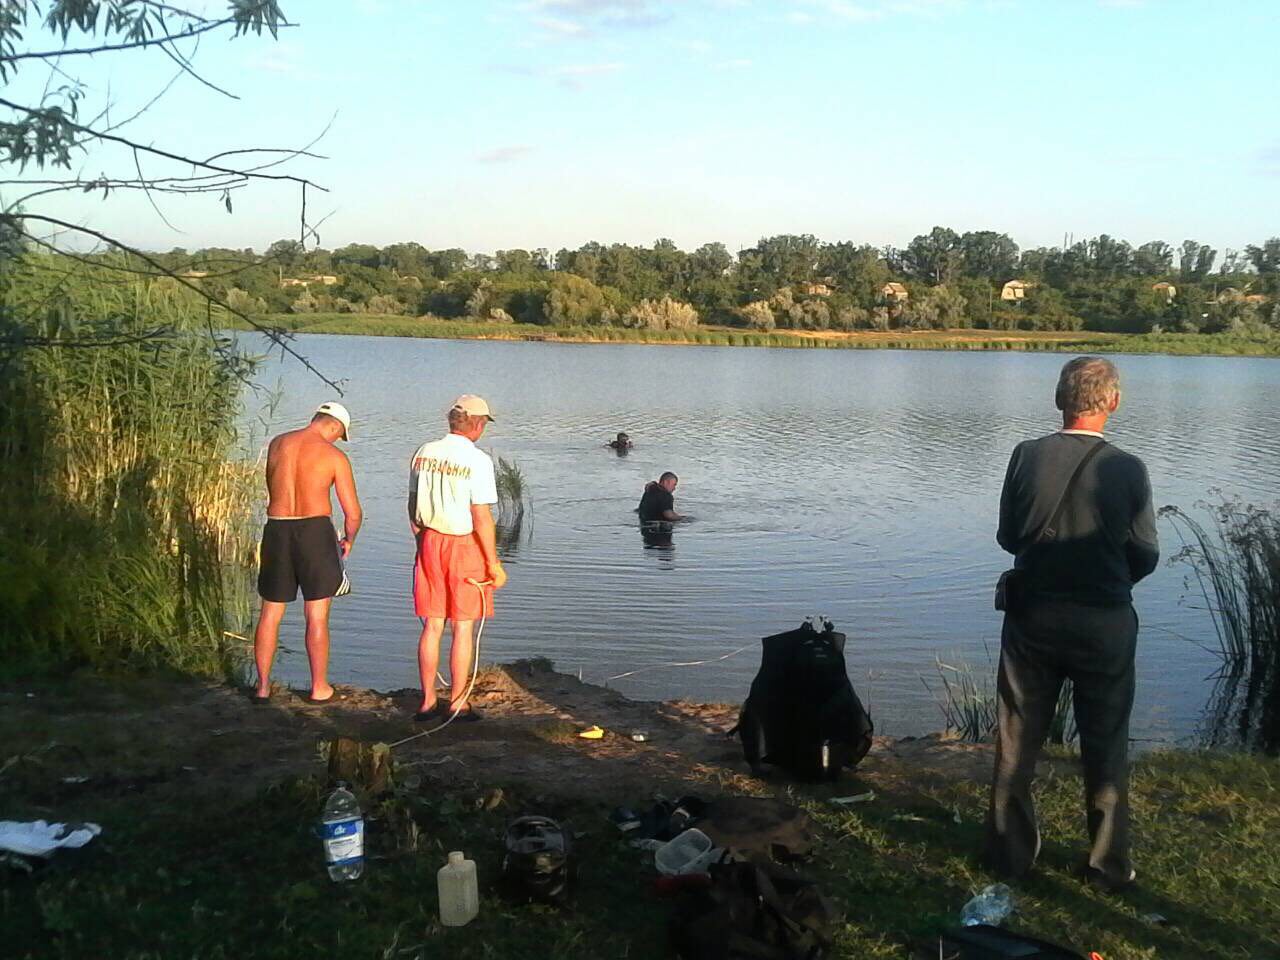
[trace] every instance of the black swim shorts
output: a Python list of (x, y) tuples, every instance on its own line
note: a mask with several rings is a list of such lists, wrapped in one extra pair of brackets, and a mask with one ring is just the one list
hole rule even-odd
[(299, 586), (305, 600), (325, 599), (335, 595), (342, 581), (343, 573), (335, 531), (330, 518), (325, 516), (300, 519), (268, 519), (263, 531), (258, 587), (259, 596), (266, 601), (288, 603), (296, 599)]

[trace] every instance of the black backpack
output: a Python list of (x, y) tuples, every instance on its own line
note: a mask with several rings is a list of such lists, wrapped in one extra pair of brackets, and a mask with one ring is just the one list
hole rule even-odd
[(771, 863), (723, 862), (709, 866), (710, 882), (706, 888), (686, 890), (678, 899), (667, 929), (671, 951), (682, 960), (820, 960), (830, 954), (833, 930), (843, 919), (810, 878)]
[(761, 664), (740, 715), (737, 730), (742, 742), (745, 759), (758, 776), (763, 762), (775, 765), (804, 780), (835, 779), (844, 767), (853, 767), (866, 755), (872, 743), (873, 723), (848, 679), (844, 656), (845, 634), (834, 631), (831, 621), (823, 621), (821, 632), (808, 620), (797, 629), (764, 638)]

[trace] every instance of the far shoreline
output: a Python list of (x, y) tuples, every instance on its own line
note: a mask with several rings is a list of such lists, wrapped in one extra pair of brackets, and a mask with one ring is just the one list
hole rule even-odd
[[(479, 320), (445, 320), (430, 316), (417, 317), (373, 314), (278, 314), (262, 316), (259, 322), (290, 334), (375, 336), (484, 341), (711, 346), (779, 347), (793, 349), (890, 349), (901, 350), (1151, 354), (1175, 356), (1235, 356), (1268, 358), (1280, 356), (1280, 338), (1256, 339), (1223, 334), (1151, 333), (1147, 334), (1104, 333), (1089, 331), (1013, 331), (974, 329), (911, 331), (815, 331), (793, 330), (757, 331), (736, 327), (702, 326), (690, 330), (662, 331), (612, 327), (544, 327), (528, 324)], [(248, 324), (238, 320), (227, 325), (232, 329), (249, 330)]]

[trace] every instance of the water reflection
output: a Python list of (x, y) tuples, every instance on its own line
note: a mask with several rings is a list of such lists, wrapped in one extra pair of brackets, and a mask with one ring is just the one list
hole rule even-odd
[(639, 528), (646, 549), (658, 550), (667, 553), (674, 552), (673, 533), (673, 524), (664, 522), (640, 522)]

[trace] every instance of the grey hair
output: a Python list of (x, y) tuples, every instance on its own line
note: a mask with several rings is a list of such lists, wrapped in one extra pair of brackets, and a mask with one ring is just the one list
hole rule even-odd
[(1076, 417), (1105, 411), (1119, 392), (1120, 378), (1115, 366), (1106, 358), (1095, 356), (1081, 356), (1068, 361), (1062, 369), (1055, 393), (1055, 403), (1065, 416)]

